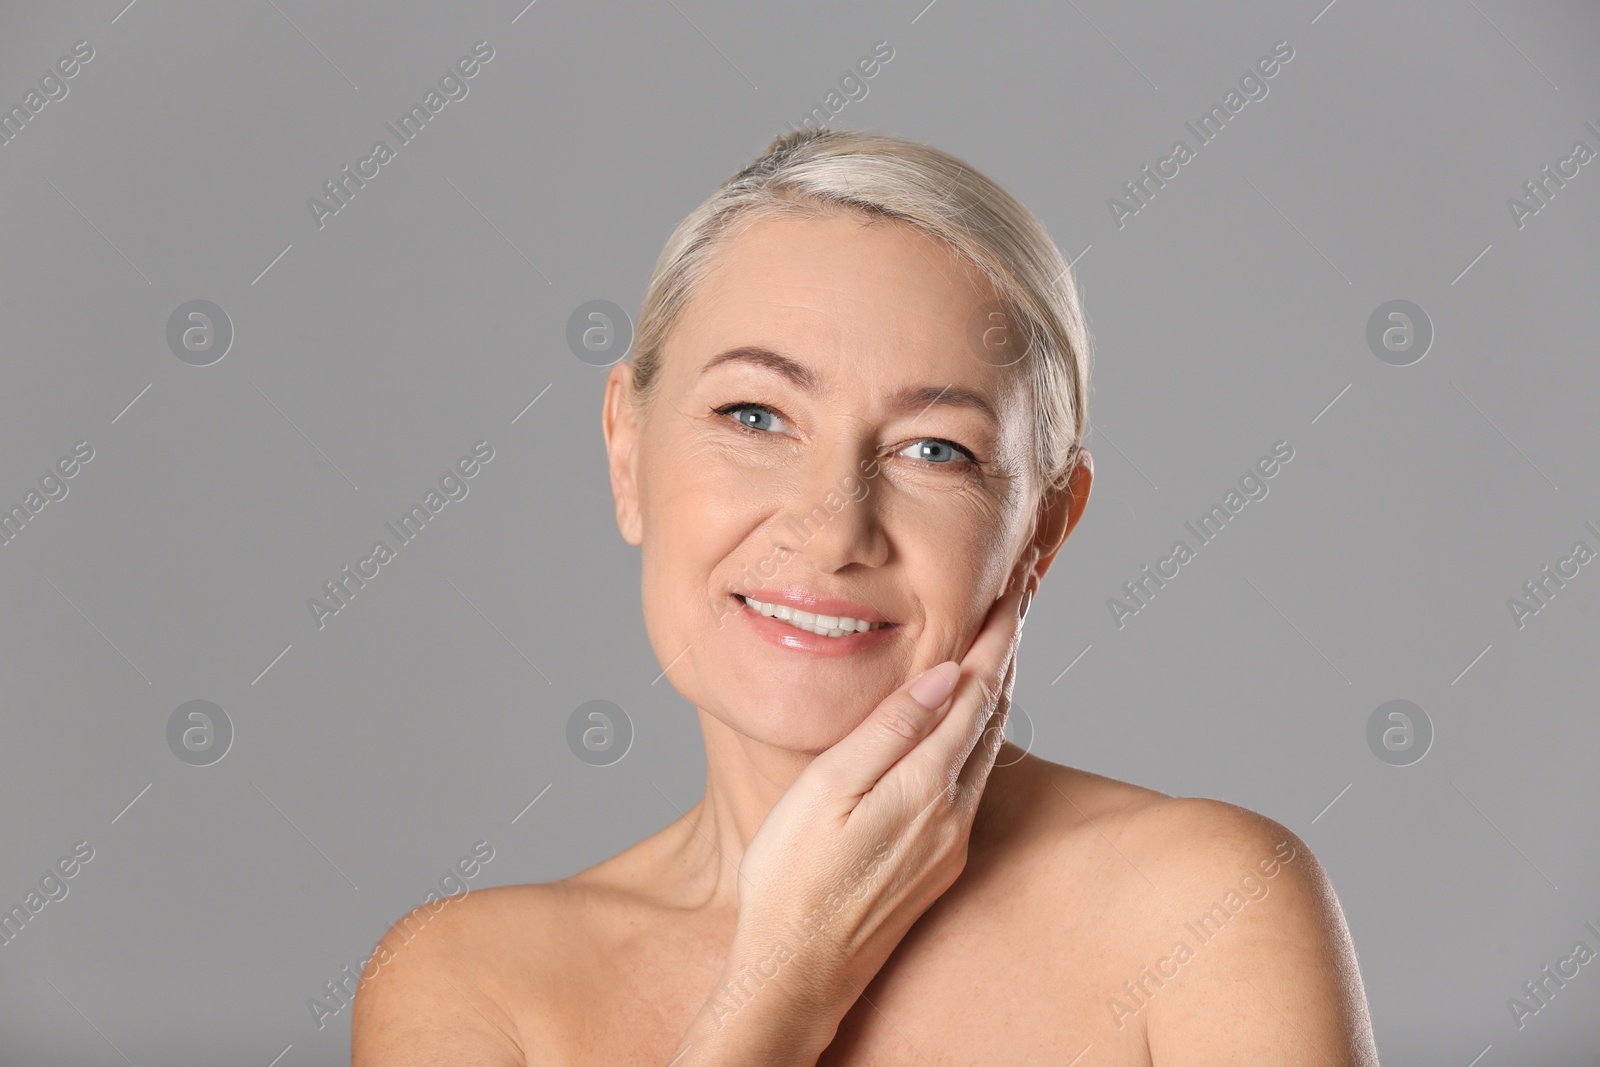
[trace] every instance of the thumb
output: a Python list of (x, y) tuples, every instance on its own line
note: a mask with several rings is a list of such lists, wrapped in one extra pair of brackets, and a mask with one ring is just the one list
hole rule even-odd
[(853, 731), (814, 759), (807, 771), (823, 779), (835, 796), (859, 796), (871, 790), (887, 770), (925, 738), (944, 715), (947, 703), (961, 673), (958, 663), (944, 660), (888, 696)]

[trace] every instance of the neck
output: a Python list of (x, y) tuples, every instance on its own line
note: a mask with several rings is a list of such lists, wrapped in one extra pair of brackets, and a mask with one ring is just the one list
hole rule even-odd
[[(694, 885), (693, 897), (708, 909), (736, 912), (738, 899), (738, 869), (746, 848), (773, 807), (813, 758), (813, 754), (775, 748), (739, 734), (702, 710), (698, 713), (705, 742), (707, 769), (705, 796), (678, 822), (677, 864)], [(1018, 785), (1017, 775), (1029, 761), (1021, 750), (1008, 742), (1002, 749), (976, 813), (969, 840), (972, 853), (979, 852), (1005, 820), (1000, 811), (1004, 797)]]
[(699, 719), (705, 742), (706, 782), (704, 797), (684, 814), (679, 852), (684, 867), (693, 873), (708, 906), (736, 908), (738, 899), (737, 872), (745, 850), (772, 808), (814, 757), (810, 754), (772, 747), (737, 733), (715, 717), (700, 710)]

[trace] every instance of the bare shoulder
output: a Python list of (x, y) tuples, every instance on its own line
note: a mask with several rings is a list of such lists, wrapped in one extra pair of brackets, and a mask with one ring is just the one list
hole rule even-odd
[[(1271, 818), (1225, 801), (1176, 796), (1029, 756), (1034, 783), (1027, 787), (1032, 806), (1045, 814), (1040, 820), (1051, 846), (1088, 842), (1088, 846), (1067, 853), (1074, 863), (1092, 862), (1098, 876), (1125, 893), (1133, 883), (1142, 883), (1146, 890), (1165, 895), (1222, 892), (1247, 874), (1274, 879), (1293, 868), (1298, 876), (1292, 879), (1302, 890), (1331, 896), (1331, 887), (1312, 853), (1297, 835)], [(1085, 853), (1092, 850), (1099, 854), (1091, 861)]]
[(592, 1036), (589, 1025), (637, 975), (638, 943), (670, 942), (659, 935), (659, 913), (641, 887), (662, 844), (660, 833), (586, 869), (557, 881), (488, 887), (424, 904), (396, 921), (379, 941), (362, 976), (352, 1020), (352, 1067), (525, 1067), (582, 1061)]
[(559, 959), (567, 955), (562, 942), (571, 926), (563, 919), (569, 910), (568, 889), (558, 882), (489, 887), (423, 904), (395, 922), (380, 939), (361, 977), (352, 1019), (352, 1067), (406, 1067), (446, 1063), (484, 1067), (516, 1067), (541, 1062), (536, 1050), (541, 1036), (531, 1031), (521, 1006), (558, 993)]
[(1197, 1067), (1247, 1062), (1375, 1067), (1377, 1060), (1365, 994), (1345, 919), (1327, 873), (1302, 839), (1275, 819), (1217, 799), (1176, 797), (1042, 761), (1046, 800), (1055, 797), (1054, 839), (1080, 879), (1089, 871), (1088, 902), (1104, 908), (1100, 929), (1122, 950), (1104, 1001), (1117, 1027), (1141, 1026), (1155, 1067), (1178, 1062)]

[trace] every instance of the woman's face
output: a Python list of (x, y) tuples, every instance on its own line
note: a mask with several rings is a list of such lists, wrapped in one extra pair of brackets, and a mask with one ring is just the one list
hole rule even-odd
[[(1008, 366), (971, 348), (969, 333), (996, 295), (985, 279), (937, 240), (902, 222), (845, 213), (820, 219), (764, 218), (727, 240), (664, 347), (657, 397), (642, 413), (621, 402), (633, 367), (619, 363), (608, 385), (605, 422), (619, 525), (628, 542), (642, 546), (643, 606), (652, 647), (674, 685), (693, 705), (755, 741), (794, 751), (818, 753), (846, 735), (888, 693), (937, 661), (961, 658), (995, 599), (1045, 569), (1069, 526), (1063, 516), (1046, 517), (1030, 539), (1038, 492), (1030, 463), (1034, 423), (1026, 360)], [(740, 594), (822, 615), (889, 623), (845, 638), (809, 633), (746, 605)]]

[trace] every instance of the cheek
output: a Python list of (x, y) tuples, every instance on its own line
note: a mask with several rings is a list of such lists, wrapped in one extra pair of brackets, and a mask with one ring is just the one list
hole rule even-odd
[(979, 616), (999, 593), (1012, 565), (1011, 549), (1016, 539), (1016, 517), (993, 501), (952, 493), (932, 504), (914, 500), (903, 508), (892, 508), (887, 520), (904, 562), (908, 582), (916, 588), (932, 614), (936, 608), (944, 617), (965, 618), (977, 609)]
[[(697, 559), (686, 556), (671, 527), (657, 527), (658, 532), (647, 533), (642, 550), (642, 612), (646, 635), (659, 668), (669, 671), (671, 685), (693, 701), (701, 690), (695, 675), (705, 652), (701, 649), (711, 647), (718, 638), (718, 625), (705, 572)], [(723, 618), (721, 625), (730, 626), (734, 620)]]
[(739, 575), (728, 571), (727, 563), (752, 524), (739, 516), (745, 494), (736, 492), (705, 463), (690, 455), (663, 456), (642, 478), (641, 506), (645, 533), (641, 551), (643, 597), (646, 621), (658, 653), (665, 651), (663, 662), (668, 662), (688, 644), (727, 622), (729, 585), (738, 583)]

